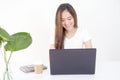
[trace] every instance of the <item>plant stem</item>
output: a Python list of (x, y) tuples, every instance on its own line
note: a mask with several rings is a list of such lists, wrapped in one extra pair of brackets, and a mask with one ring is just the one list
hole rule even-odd
[(12, 50), (11, 52), (7, 62), (9, 64), (12, 54)]
[(6, 68), (5, 71), (3, 75), (3, 80), (7, 80), (5, 79), (9, 80), (13, 79), (12, 78), (10, 74), (9, 73), (9, 64), (12, 54), (12, 50), (8, 58), (8, 59), (7, 61), (7, 57), (5, 49), (4, 50), (4, 59)]
[(3, 80), (7, 79), (6, 78), (6, 75), (8, 71), (8, 69), (7, 58), (5, 48), (4, 50), (4, 59), (6, 68), (3, 76)]

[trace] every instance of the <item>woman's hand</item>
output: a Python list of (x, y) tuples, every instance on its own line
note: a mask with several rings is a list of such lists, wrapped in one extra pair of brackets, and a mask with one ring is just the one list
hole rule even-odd
[(85, 44), (85, 48), (92, 48), (92, 44), (91, 40), (89, 40), (84, 43)]

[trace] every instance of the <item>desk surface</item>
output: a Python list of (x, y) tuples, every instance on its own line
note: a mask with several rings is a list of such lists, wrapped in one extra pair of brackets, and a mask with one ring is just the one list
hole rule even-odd
[(50, 75), (49, 65), (48, 68), (48, 69), (43, 71), (43, 73), (41, 74), (35, 74), (34, 72), (32, 73), (25, 73), (21, 71), (20, 71), (19, 67), (21, 66), (19, 65), (14, 65), (15, 68), (14, 69), (12, 74), (13, 76), (13, 80), (120, 80), (120, 62), (102, 62), (98, 64), (96, 64), (96, 71), (94, 75), (79, 75), (81, 74), (77, 75)]

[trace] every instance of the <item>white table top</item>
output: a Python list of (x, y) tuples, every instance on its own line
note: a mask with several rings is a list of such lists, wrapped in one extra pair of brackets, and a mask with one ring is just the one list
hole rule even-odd
[(110, 61), (112, 62), (100, 62), (99, 64), (99, 61), (96, 65), (96, 71), (94, 75), (82, 75), (84, 74), (80, 75), (81, 74), (75, 75), (50, 75), (49, 65), (48, 67), (47, 65), (48, 69), (46, 70), (44, 70), (42, 74), (35, 74), (34, 72), (32, 73), (25, 73), (21, 71), (20, 71), (19, 67), (20, 69), (20, 65), (14, 65), (15, 68), (14, 69), (12, 73), (13, 75), (13, 80), (120, 80), (120, 62)]

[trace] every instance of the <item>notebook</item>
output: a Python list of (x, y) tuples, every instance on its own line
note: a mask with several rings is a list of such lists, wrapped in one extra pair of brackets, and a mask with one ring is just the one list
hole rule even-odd
[(51, 49), (49, 50), (50, 62), (50, 74), (53, 75), (72, 74), (95, 74), (95, 70), (96, 56), (96, 48), (84, 48), (80, 49), (61, 49), (59, 50), (55, 49)]

